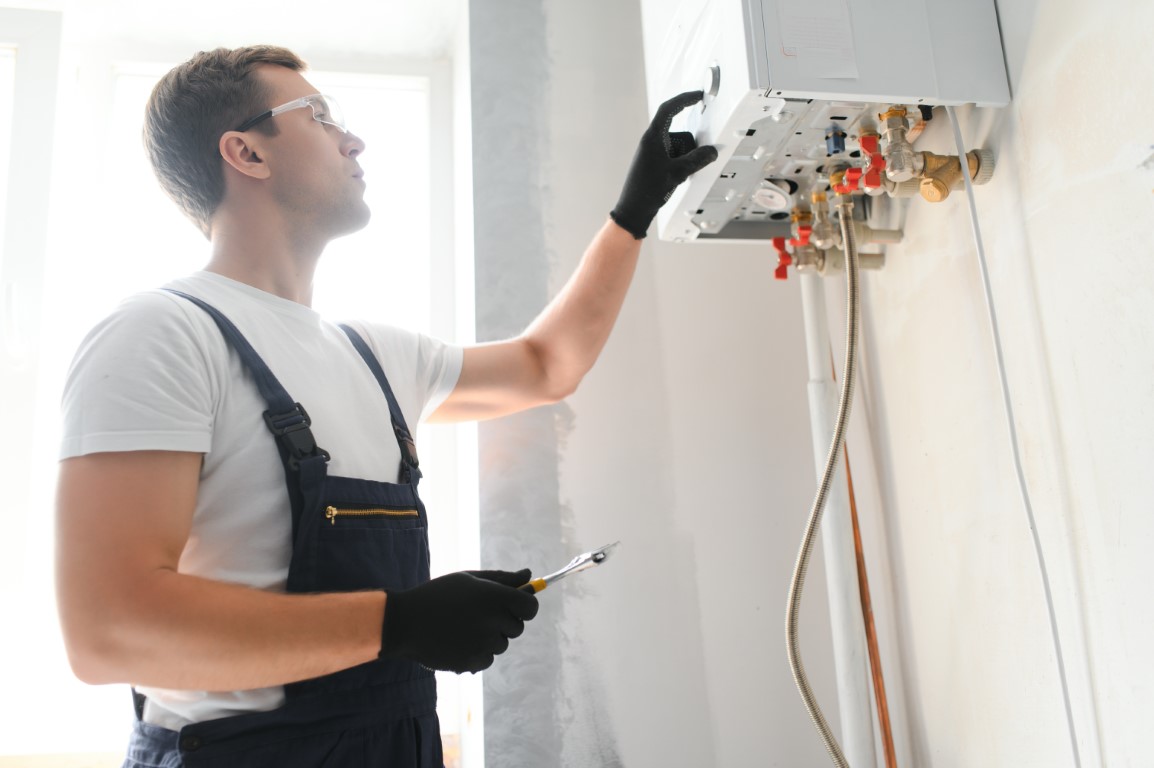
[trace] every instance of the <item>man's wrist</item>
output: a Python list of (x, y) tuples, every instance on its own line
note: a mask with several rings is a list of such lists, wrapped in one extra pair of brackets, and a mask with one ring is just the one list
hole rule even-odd
[(643, 240), (646, 236), (648, 227), (638, 233), (634, 227), (626, 223), (614, 209), (610, 211), (609, 216), (616, 226), (632, 236), (636, 240)]

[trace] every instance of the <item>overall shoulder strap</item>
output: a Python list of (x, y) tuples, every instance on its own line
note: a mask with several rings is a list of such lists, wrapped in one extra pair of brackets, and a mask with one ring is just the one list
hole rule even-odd
[(311, 431), (311, 420), (300, 402), (295, 402), (244, 336), (224, 314), (202, 299), (174, 289), (164, 289), (194, 303), (210, 315), (231, 347), (237, 352), (268, 406), (263, 415), (267, 427), (274, 437), (285, 469), (293, 512), (293, 529), (295, 534), (303, 506), (302, 495), (309, 496), (307, 486), (312, 487), (318, 477), (322, 477), (330, 455), (318, 446)]
[(385, 373), (379, 362), (361, 335), (348, 325), (342, 324), (340, 326), (374, 375), (386, 397), (389, 406), (393, 428), (405, 466), (419, 477), (419, 463), (414, 440)]

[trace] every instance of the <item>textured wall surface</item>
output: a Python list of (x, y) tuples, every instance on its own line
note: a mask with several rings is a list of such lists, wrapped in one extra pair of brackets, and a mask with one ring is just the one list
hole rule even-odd
[[(478, 342), (506, 338), (521, 331), (548, 301), (550, 269), (544, 226), (541, 164), (550, 151), (547, 118), (550, 64), (546, 42), (544, 10), (538, 0), (472, 2), (470, 13), (470, 48), (472, 95), (476, 324)], [(528, 565), (538, 573), (564, 557), (561, 539), (564, 525), (558, 490), (558, 455), (567, 407), (563, 404), (480, 425), (479, 434), (482, 566), (513, 570)], [(485, 674), (486, 764), (519, 767), (554, 765), (561, 750), (562, 730), (558, 714), (562, 705), (560, 611), (556, 601), (544, 601), (540, 615), (523, 638), (517, 640), (515, 663), (512, 653)]]
[[(481, 426), (482, 555), (486, 567), (532, 566), (538, 574), (554, 569), (579, 552), (620, 539), (623, 545), (606, 565), (543, 593), (541, 615), (485, 676), (486, 761), (494, 766), (665, 766), (818, 765), (825, 757), (789, 677), (782, 626), (789, 575), (814, 487), (798, 292), (771, 279), (773, 262), (763, 247), (683, 247), (649, 240), (621, 318), (597, 366), (567, 403)], [(478, 339), (495, 339), (520, 331), (571, 273), (587, 243), (614, 204), (638, 138), (648, 122), (639, 6), (618, 0), (511, 2), (493, 0), (470, 4)], [(809, 581), (802, 625), (814, 687), (832, 705), (827, 609), (820, 552)]]
[[(1147, 586), (1154, 574), (1148, 547), (1154, 542), (1154, 478), (1148, 469), (1154, 413), (1154, 279), (1147, 231), (1154, 212), (1154, 173), (1148, 161), (1154, 149), (1154, 77), (1147, 45), (1154, 7), (1142, 0), (1109, 0), (1099, 3), (999, 0), (998, 6), (1014, 102), (1002, 110), (959, 109), (965, 142), (994, 150), (999, 165), (991, 183), (975, 190), (1028, 486), (1050, 575), (1082, 765), (1138, 766), (1150, 763), (1141, 745), (1154, 704), (1154, 665), (1145, 651), (1154, 641)], [(888, 621), (893, 621), (907, 709), (897, 726), (911, 751), (903, 764), (940, 767), (984, 765), (1067, 766), (1074, 762), (1039, 568), (1015, 477), (965, 195), (957, 194), (938, 206), (910, 205), (903, 244), (892, 249), (883, 272), (867, 275), (863, 299), (866, 355), (859, 420), (851, 431), (851, 451), (875, 458), (879, 472), (863, 478), (858, 498), (869, 497), (868, 526), (886, 532), (894, 602)], [(918, 142), (927, 149), (954, 153), (953, 135), (943, 114)], [(1090, 99), (1126, 120), (1100, 119), (1080, 106)]]

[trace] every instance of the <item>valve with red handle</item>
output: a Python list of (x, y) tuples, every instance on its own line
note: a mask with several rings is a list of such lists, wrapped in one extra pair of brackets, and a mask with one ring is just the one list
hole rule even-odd
[(861, 152), (870, 159), (861, 178), (861, 187), (866, 190), (882, 188), (883, 184), (882, 176), (886, 166), (885, 159), (880, 150), (880, 138), (878, 134), (873, 132), (865, 132), (860, 135), (859, 142)]
[(787, 267), (792, 265), (793, 261), (792, 257), (786, 246), (786, 238), (782, 237), (773, 237), (772, 244), (778, 255), (778, 265), (775, 270), (774, 275), (775, 279), (784, 280), (788, 279)]

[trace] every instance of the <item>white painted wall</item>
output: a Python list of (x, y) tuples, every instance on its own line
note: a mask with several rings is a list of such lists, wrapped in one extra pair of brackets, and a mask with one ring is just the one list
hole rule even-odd
[[(1154, 700), (1154, 665), (1143, 652), (1154, 638), (1146, 588), (1154, 572), (1147, 550), (1154, 539), (1154, 482), (1147, 466), (1151, 457), (1154, 282), (1145, 230), (1154, 212), (1154, 171), (1138, 167), (1154, 150), (1151, 58), (1146, 45), (1154, 7), (1140, 0), (1095, 3), (1001, 0), (999, 7), (1014, 100), (1006, 110), (961, 112), (966, 143), (993, 148), (1000, 164), (992, 183), (976, 190), (1027, 477), (1052, 582), (1083, 765), (1146, 766), (1141, 740)], [(1073, 765), (1038, 567), (1014, 476), (965, 200), (960, 195), (939, 206), (911, 206), (903, 245), (892, 250), (884, 273), (866, 276), (865, 308), (867, 360), (862, 412), (873, 429), (854, 440), (865, 451), (872, 444), (879, 464), (877, 510), (888, 532), (909, 717), (905, 725), (916, 765)], [(928, 148), (950, 149), (952, 141), (944, 120), (920, 140)], [(1090, 102), (1107, 107), (1102, 116), (1086, 108)]]
[[(718, 766), (827, 764), (786, 671), (781, 627), (787, 581), (812, 489), (797, 286), (772, 282), (770, 259), (757, 247), (679, 246), (650, 242), (624, 315), (599, 365), (572, 399), (560, 456), (559, 504), (571, 514), (563, 539), (572, 551), (622, 538), (620, 556), (567, 591), (542, 598), (562, 602), (553, 620), (566, 644), (558, 727), (591, 722), (590, 706), (605, 715), (590, 739), (563, 741), (560, 765)], [(1005, 110), (960, 110), (966, 142), (995, 150), (999, 171), (976, 193), (1029, 483), (1055, 599), (1083, 765), (1146, 765), (1140, 739), (1154, 703), (1154, 666), (1143, 652), (1154, 644), (1146, 587), (1154, 573), (1147, 551), (1154, 537), (1154, 480), (1148, 436), (1154, 423), (1154, 271), (1148, 260), (1154, 171), (1140, 167), (1154, 149), (1154, 68), (1146, 51), (1154, 7), (1143, 1), (999, 0), (999, 10), (1014, 99)], [(905, 217), (906, 242), (891, 249), (886, 270), (865, 276), (862, 383), (850, 443), (901, 766), (1074, 765), (1037, 562), (1016, 484), (965, 200), (960, 193), (938, 207), (914, 200)], [(604, 1), (579, 4), (546, 1), (549, 148), (540, 162), (544, 226), (554, 288), (614, 200), (637, 134), (647, 121), (636, 4)], [(832, 707), (820, 566), (815, 565), (805, 605), (806, 659), (823, 702)], [(944, 113), (918, 142), (923, 149), (954, 152)], [(832, 328), (841, 328), (841, 284), (829, 283)]]

